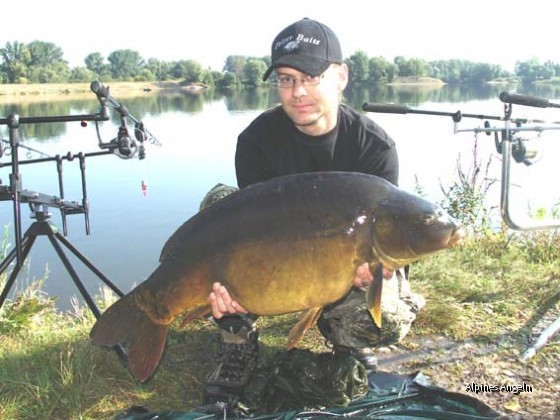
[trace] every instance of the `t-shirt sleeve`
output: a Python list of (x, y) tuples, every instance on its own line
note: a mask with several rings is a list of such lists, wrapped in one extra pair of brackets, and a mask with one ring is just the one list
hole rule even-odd
[(361, 172), (367, 173), (381, 177), (387, 180), (393, 184), (398, 186), (399, 176), (399, 164), (398, 155), (395, 142), (382, 127), (369, 118), (364, 116), (360, 116), (358, 121), (362, 123), (357, 124), (358, 160)]
[(235, 164), (238, 187), (243, 188), (252, 184), (270, 179), (272, 177), (270, 165), (266, 154), (262, 148), (264, 137), (262, 123), (261, 119), (257, 119), (239, 135), (235, 155)]
[(370, 150), (366, 149), (362, 151), (363, 155), (362, 163), (363, 167), (363, 172), (379, 176), (398, 186), (399, 176), (399, 163), (398, 156), (395, 144), (392, 142), (387, 143), (379, 143), (375, 145), (370, 145), (370, 148), (377, 150)]

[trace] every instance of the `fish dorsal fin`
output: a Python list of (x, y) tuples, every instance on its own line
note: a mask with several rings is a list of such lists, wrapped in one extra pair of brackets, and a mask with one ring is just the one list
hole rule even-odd
[(295, 347), (295, 346), (305, 334), (307, 330), (314, 326), (322, 311), (323, 307), (314, 307), (316, 308), (311, 308), (304, 312), (302, 316), (298, 322), (292, 328), (289, 333), (288, 338), (287, 349), (291, 349)]
[(382, 293), (383, 283), (383, 264), (378, 264), (373, 271), (373, 282), (369, 285), (367, 293), (367, 307), (373, 318), (375, 324), (380, 328), (382, 323), (381, 304)]

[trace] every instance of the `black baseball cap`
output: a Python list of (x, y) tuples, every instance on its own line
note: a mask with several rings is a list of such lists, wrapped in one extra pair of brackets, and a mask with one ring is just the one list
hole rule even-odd
[(271, 59), (271, 65), (264, 74), (263, 80), (267, 80), (274, 69), (278, 67), (289, 67), (313, 76), (319, 75), (325, 71), (331, 63), (343, 63), (341, 46), (337, 37), (331, 29), (325, 25), (309, 18), (305, 18), (287, 27), (277, 35), (272, 44)]

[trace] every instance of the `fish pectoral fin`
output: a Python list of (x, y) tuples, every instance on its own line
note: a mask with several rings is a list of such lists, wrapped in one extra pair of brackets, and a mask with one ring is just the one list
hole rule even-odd
[(180, 325), (179, 324), (179, 329), (182, 329), (185, 325), (189, 323), (195, 319), (201, 317), (206, 316), (211, 314), (211, 309), (210, 305), (206, 305), (194, 309), (187, 312), (183, 315), (183, 319)]
[(379, 328), (381, 328), (382, 322), (381, 303), (383, 283), (383, 268), (382, 264), (378, 264), (372, 272), (373, 274), (373, 282), (369, 285), (367, 293), (367, 305), (368, 309), (372, 316), (375, 324)]
[(290, 331), (288, 337), (287, 349), (290, 350), (298, 343), (305, 334), (307, 330), (313, 327), (317, 321), (322, 311), (323, 307), (314, 307), (316, 308), (311, 308), (304, 312), (304, 313), (298, 322), (294, 326)]

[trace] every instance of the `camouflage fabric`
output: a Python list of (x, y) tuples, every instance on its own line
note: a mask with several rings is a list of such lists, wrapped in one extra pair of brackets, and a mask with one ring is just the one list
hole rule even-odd
[(321, 332), (335, 347), (339, 346), (356, 349), (386, 346), (400, 342), (408, 333), (417, 313), (425, 304), (424, 298), (420, 295), (410, 293), (409, 281), (400, 275), (394, 275), (392, 279), (384, 281), (382, 303), (382, 328), (380, 329), (375, 325), (366, 305), (366, 293), (364, 289), (353, 288), (349, 294), (339, 301), (326, 307), (318, 321), (318, 326)]
[(218, 201), (228, 195), (238, 190), (238, 187), (228, 186), (224, 184), (220, 183), (214, 186), (205, 196), (202, 201), (198, 210), (202, 210), (212, 204)]
[(267, 388), (267, 402), (265, 406), (266, 411), (276, 412), (301, 407), (311, 409), (319, 407), (332, 406), (345, 407), (368, 394), (368, 380), (367, 373), (363, 365), (351, 355), (327, 353), (318, 353), (305, 349), (294, 349), (289, 352), (280, 352), (273, 358), (271, 369), (265, 375), (270, 378)]

